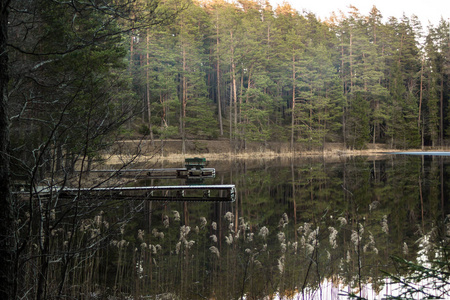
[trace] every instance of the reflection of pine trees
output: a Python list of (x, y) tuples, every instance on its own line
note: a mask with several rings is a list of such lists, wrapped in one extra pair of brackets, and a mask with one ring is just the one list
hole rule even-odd
[[(75, 231), (56, 226), (42, 242), (47, 240), (50, 259), (48, 278), (48, 294), (58, 290), (61, 272), (67, 272), (68, 282), (63, 287), (63, 295), (115, 295), (121, 297), (128, 295), (165, 295), (172, 298), (189, 299), (201, 298), (236, 299), (245, 295), (247, 299), (259, 299), (276, 293), (288, 297), (298, 292), (309, 297), (325, 289), (324, 284), (330, 282), (351, 287), (357, 295), (370, 282), (376, 292), (383, 287), (384, 274), (381, 270), (396, 274), (397, 270), (388, 257), (394, 255), (414, 261), (417, 255), (426, 253), (426, 257), (435, 259), (446, 227), (433, 225), (432, 221), (440, 217), (441, 201), (437, 183), (443, 171), (446, 175), (443, 160), (425, 161), (409, 158), (400, 160), (370, 161), (350, 159), (347, 165), (310, 161), (291, 168), (265, 166), (266, 172), (244, 168), (233, 176), (241, 193), (236, 204), (197, 203), (188, 205), (189, 217), (186, 225), (182, 203), (153, 205), (151, 229), (147, 229), (147, 222), (139, 214), (118, 223), (120, 212), (93, 212), (83, 218)], [(49, 221), (59, 220), (62, 224), (71, 221), (57, 209), (49, 211)], [(29, 276), (24, 282), (24, 288), (34, 284), (32, 264), (26, 264)], [(417, 185), (419, 179), (425, 183), (426, 196), (421, 201)], [(36, 253), (38, 245), (31, 245), (28, 253)], [(402, 269), (399, 275), (406, 275), (408, 271)], [(291, 185), (286, 183), (293, 180), (295, 194)], [(64, 258), (73, 253), (71, 261)], [(425, 220), (420, 221), (422, 209)], [(126, 204), (120, 209), (126, 212)]]

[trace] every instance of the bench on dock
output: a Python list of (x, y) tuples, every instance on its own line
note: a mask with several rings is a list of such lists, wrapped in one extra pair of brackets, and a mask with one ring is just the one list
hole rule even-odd
[(199, 170), (205, 167), (206, 163), (206, 158), (203, 158), (195, 157), (193, 158), (186, 158), (185, 161), (185, 166), (187, 170), (195, 169)]

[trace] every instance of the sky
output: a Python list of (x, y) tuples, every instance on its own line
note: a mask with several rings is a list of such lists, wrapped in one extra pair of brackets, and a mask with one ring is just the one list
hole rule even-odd
[(349, 4), (357, 7), (362, 15), (367, 15), (370, 11), (374, 4), (383, 16), (383, 21), (387, 21), (388, 17), (392, 16), (400, 19), (404, 14), (408, 17), (414, 14), (420, 19), (423, 28), (427, 28), (430, 20), (432, 25), (437, 26), (442, 16), (448, 22), (450, 19), (450, 1), (448, 0), (386, 0), (299, 0), (269, 0), (274, 8), (279, 4), (286, 2), (290, 4), (296, 10), (300, 12), (304, 10), (310, 11), (323, 20), (330, 16), (333, 11), (337, 12), (341, 9), (346, 14), (349, 10)]

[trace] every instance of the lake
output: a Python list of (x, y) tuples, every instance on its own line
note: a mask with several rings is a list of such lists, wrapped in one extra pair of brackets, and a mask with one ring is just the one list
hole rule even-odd
[[(411, 286), (434, 296), (449, 299), (448, 244), (450, 235), (449, 170), (450, 157), (440, 154), (426, 155), (408, 153), (379, 155), (371, 157), (347, 156), (208, 161), (207, 168), (215, 168), (216, 177), (203, 180), (202, 184), (235, 184), (236, 192), (235, 202), (161, 202), (144, 200), (142, 194), (127, 194), (120, 190), (108, 191), (49, 189), (25, 201), (25, 193), (17, 198), (16, 205), (23, 210), (18, 213), (18, 246), (17, 267), (21, 274), (19, 292), (24, 297), (34, 289), (46, 294), (43, 298), (156, 299), (344, 299), (350, 294), (369, 299), (379, 299), (399, 293), (393, 277), (405, 280), (416, 276), (420, 283)], [(123, 172), (119, 175), (104, 170), (83, 175), (81, 186), (125, 183), (131, 186), (161, 186), (186, 184), (181, 179), (148, 179), (142, 180)], [(150, 162), (145, 165), (134, 165), (133, 168), (156, 168), (183, 167), (182, 163)]]
[[(205, 180), (205, 184), (235, 184), (237, 191), (236, 202), (202, 203), (159, 202), (147, 203), (127, 230), (133, 231), (144, 230), (145, 236), (140, 242), (136, 239), (136, 262), (140, 274), (135, 286), (142, 294), (161, 295), (183, 299), (269, 299), (273, 298), (318, 299), (338, 299), (338, 294), (352, 293), (372, 299), (384, 297), (386, 293), (395, 295), (394, 287), (386, 284), (386, 272), (405, 277), (408, 273), (391, 258), (397, 256), (413, 262), (423, 262), (441, 255), (438, 247), (447, 237), (449, 207), (448, 200), (449, 191), (448, 180), (450, 158), (442, 155), (421, 155), (417, 153), (363, 157), (339, 157), (329, 158), (317, 157), (293, 159), (214, 161), (208, 162), (208, 167), (216, 168), (216, 178)], [(140, 181), (138, 185), (156, 185), (181, 184), (176, 180), (154, 180)], [(117, 289), (132, 291), (125, 283)]]

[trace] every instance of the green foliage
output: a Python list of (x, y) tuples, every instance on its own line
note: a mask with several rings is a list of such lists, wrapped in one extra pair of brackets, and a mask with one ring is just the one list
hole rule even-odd
[(179, 138), (179, 132), (178, 127), (174, 126), (164, 126), (166, 127), (156, 128), (155, 129), (155, 130), (159, 135), (161, 139), (175, 138)]
[(217, 121), (214, 117), (214, 109), (212, 109), (210, 101), (206, 98), (197, 98), (192, 100), (188, 106), (189, 114), (186, 118), (186, 122), (187, 132), (196, 136), (203, 137), (214, 138), (218, 136), (218, 130)]
[(147, 136), (150, 134), (150, 130), (148, 126), (145, 124), (141, 124), (138, 129), (138, 132), (140, 135)]
[[(346, 15), (335, 17), (326, 23), (321, 22), (312, 14), (296, 12), (288, 3), (274, 9), (260, 2), (250, 0), (242, 4), (214, 1), (202, 5), (192, 4), (183, 12), (172, 26), (160, 26), (148, 31), (135, 32), (133, 77), (136, 92), (144, 98), (150, 95), (150, 106), (143, 109), (152, 111), (153, 124), (163, 123), (174, 126), (178, 123), (180, 133), (212, 137), (222, 133), (228, 120), (231, 139), (253, 141), (286, 140), (289, 135), (293, 141), (305, 144), (305, 148), (322, 148), (328, 142), (345, 142), (349, 147), (365, 148), (368, 143), (387, 143), (396, 148), (416, 148), (422, 143), (441, 143), (447, 127), (447, 83), (445, 79), (448, 61), (444, 29), (448, 27), (445, 21), (436, 28), (431, 29), (423, 49), (421, 28), (416, 18), (390, 19), (383, 24), (380, 12), (375, 6), (368, 15), (362, 15), (355, 7)], [(358, 92), (369, 105), (364, 108), (369, 120), (363, 119), (365, 128), (355, 129), (355, 100)], [(218, 131), (205, 133), (197, 124), (205, 125)], [(426, 53), (421, 72), (422, 48)], [(196, 102), (206, 111), (199, 113)]]
[(360, 92), (356, 94), (352, 102), (352, 105), (349, 116), (349, 142), (353, 149), (364, 149), (369, 139), (370, 130), (369, 125), (369, 113), (370, 113), (368, 100), (364, 99)]

